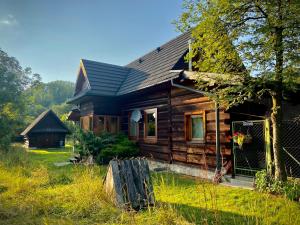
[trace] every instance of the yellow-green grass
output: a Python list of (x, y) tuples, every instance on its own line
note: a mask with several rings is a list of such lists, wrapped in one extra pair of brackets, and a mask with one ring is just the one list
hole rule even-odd
[(0, 153), (0, 224), (145, 224), (165, 224), (169, 225), (174, 224), (300, 224), (300, 208), (299, 203), (293, 202), (282, 197), (263, 194), (253, 191), (215, 185), (205, 181), (168, 173), (156, 173), (152, 175), (157, 203), (152, 209), (138, 212), (125, 212), (112, 205), (103, 191), (103, 178), (106, 172), (106, 166), (97, 166), (69, 165), (57, 168), (53, 163), (66, 161), (72, 154), (71, 149), (31, 150), (25, 151), (21, 148), (14, 148), (8, 153)]

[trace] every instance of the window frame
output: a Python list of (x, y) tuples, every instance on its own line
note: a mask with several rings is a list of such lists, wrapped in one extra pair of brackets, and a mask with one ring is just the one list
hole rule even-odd
[[(100, 114), (102, 115), (96, 115), (95, 113), (94, 118), (98, 118), (94, 120), (97, 122), (95, 123), (93, 123), (93, 132), (98, 135), (105, 132), (112, 133), (108, 131), (109, 129), (108, 125), (109, 126), (110, 125), (109, 120), (113, 117), (115, 117), (117, 120), (117, 132), (111, 134), (117, 134), (121, 132), (120, 127), (120, 116), (118, 115), (106, 115)], [(99, 118), (102, 117), (104, 121), (103, 122), (103, 130), (98, 130), (99, 128)]]
[(84, 118), (82, 117), (80, 117), (80, 119), (79, 124), (80, 122), (79, 126), (80, 124), (80, 129), (83, 129), (83, 122)]
[[(97, 126), (96, 127), (98, 134), (101, 134), (102, 132), (106, 132), (106, 116), (104, 115), (97, 115)], [(98, 130), (99, 128), (99, 122), (100, 118), (98, 117), (103, 117), (103, 130)]]
[[(144, 112), (144, 140), (147, 142), (155, 142), (153, 143), (157, 142), (158, 133), (157, 132), (158, 128), (157, 130), (157, 121), (158, 119), (157, 108), (152, 108), (150, 109), (145, 109)], [(147, 127), (148, 123), (147, 120), (148, 116), (147, 115), (151, 113), (155, 113), (155, 136), (149, 136), (147, 135), (148, 131)]]
[[(112, 134), (116, 134), (120, 133), (120, 116), (112, 115), (106, 115), (105, 117), (104, 115), (105, 121), (105, 132), (107, 132)], [(117, 119), (116, 122), (117, 124), (116, 133), (112, 133), (111, 131), (108, 130), (111, 130), (111, 118), (113, 118), (113, 117)]]
[(89, 116), (88, 117), (88, 128), (89, 126), (88, 130), (90, 131), (94, 131), (94, 126), (93, 122), (94, 124), (94, 119), (93, 115)]
[[(197, 111), (195, 112), (188, 112), (184, 113), (184, 122), (185, 136), (185, 140), (190, 143), (205, 143), (206, 141), (206, 115), (205, 111)], [(192, 117), (194, 116), (199, 116), (203, 118), (202, 120), (203, 122), (203, 138), (192, 138)]]
[(139, 122), (136, 122), (136, 135), (132, 135), (131, 132), (130, 126), (131, 122), (131, 119), (132, 111), (128, 113), (128, 135), (129, 139), (136, 140), (140, 139), (139, 138)]

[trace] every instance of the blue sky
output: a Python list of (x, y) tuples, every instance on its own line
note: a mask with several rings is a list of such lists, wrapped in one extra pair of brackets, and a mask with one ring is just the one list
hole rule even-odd
[(181, 0), (89, 0), (85, 1), (73, 0), (0, 0), (0, 48), (18, 59), (23, 67), (30, 66), (34, 72), (41, 74), (44, 82), (60, 79), (75, 81), (78, 69), (80, 58), (84, 58), (104, 62), (120, 65), (124, 65), (173, 38), (179, 34), (171, 22), (181, 14)]

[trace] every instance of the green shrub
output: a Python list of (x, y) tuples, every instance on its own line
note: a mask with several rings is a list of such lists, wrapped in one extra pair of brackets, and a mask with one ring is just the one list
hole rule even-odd
[(86, 156), (90, 155), (97, 156), (102, 148), (103, 148), (103, 143), (102, 139), (94, 134), (93, 132), (89, 131), (78, 130), (75, 135), (74, 137), (75, 139), (75, 147), (78, 151), (81, 156)]
[(106, 163), (110, 160), (114, 158), (125, 158), (134, 157), (138, 155), (139, 151), (137, 145), (128, 139), (125, 135), (120, 134), (115, 137), (115, 142), (108, 145), (103, 149), (102, 150), (97, 158), (98, 163), (99, 162)]
[(129, 140), (126, 135), (120, 134), (116, 135), (108, 133), (103, 133), (97, 137), (92, 131), (83, 131), (79, 130), (75, 136), (75, 146), (81, 156), (85, 156), (92, 155), (96, 160), (96, 162), (100, 164), (107, 163), (114, 158), (125, 158), (137, 156), (138, 152), (138, 148), (136, 144)]
[(285, 182), (279, 181), (269, 174), (268, 174), (266, 170), (263, 170), (256, 173), (255, 185), (257, 190), (261, 192), (265, 192), (273, 194), (279, 194), (283, 195), (292, 200), (299, 200), (300, 196), (300, 186), (296, 179), (292, 178)]

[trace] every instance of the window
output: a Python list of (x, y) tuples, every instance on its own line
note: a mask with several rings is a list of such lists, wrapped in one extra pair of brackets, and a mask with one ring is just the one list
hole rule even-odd
[(106, 129), (107, 132), (115, 134), (118, 133), (119, 129), (119, 121), (118, 117), (114, 116), (107, 116)]
[(82, 116), (84, 117), (80, 117), (80, 125), (81, 129), (86, 130), (84, 131), (91, 130), (92, 130), (93, 126), (93, 118), (90, 116)]
[(119, 132), (119, 117), (117, 116), (110, 116), (102, 115), (98, 115), (94, 117), (97, 118), (97, 122), (95, 122), (94, 132), (97, 134), (100, 134), (104, 132), (107, 132), (115, 134)]
[(146, 139), (156, 139), (157, 137), (157, 109), (149, 109), (144, 111), (144, 120), (145, 122), (144, 127), (145, 127), (144, 131), (144, 135)]
[(203, 112), (197, 112), (193, 113), (185, 113), (185, 129), (186, 139), (187, 141), (198, 142), (204, 142), (205, 140), (205, 113)]
[(132, 115), (134, 111), (130, 113), (129, 114), (129, 121), (128, 119), (129, 123), (128, 121), (129, 125), (128, 130), (129, 137), (137, 139), (138, 137), (139, 127), (139, 123), (133, 119), (136, 119), (137, 121), (137, 118), (132, 118)]
[(103, 116), (98, 116), (98, 123), (97, 132), (99, 133), (104, 131), (105, 129), (105, 117)]

